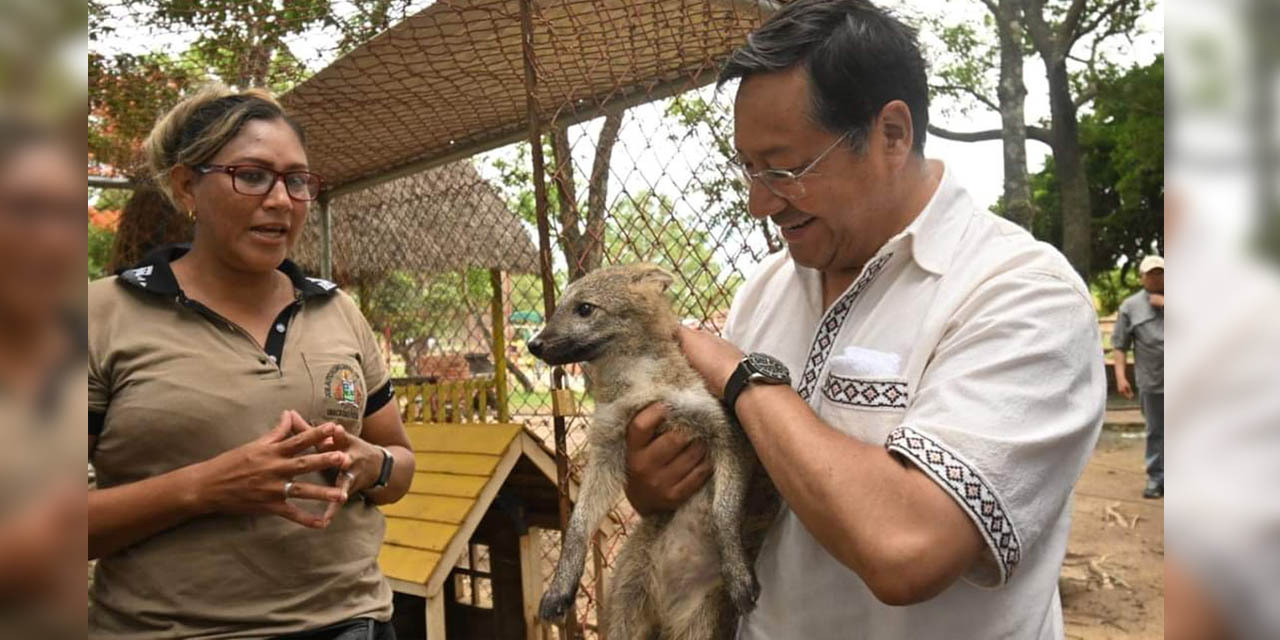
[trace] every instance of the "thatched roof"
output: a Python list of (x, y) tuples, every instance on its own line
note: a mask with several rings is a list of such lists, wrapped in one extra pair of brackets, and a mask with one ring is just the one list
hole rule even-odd
[[(459, 161), (336, 198), (331, 202), (333, 271), (334, 279), (346, 285), (383, 277), (393, 269), (422, 274), (449, 271), (470, 267), (499, 268), (516, 273), (537, 272), (537, 253), (532, 238), (519, 219), (508, 208), (495, 189), (478, 174), (469, 161)], [(292, 255), (309, 272), (318, 273), (320, 238), (319, 208), (314, 206), (308, 223)]]
[[(312, 164), (341, 194), (384, 178), (455, 160), (528, 137), (528, 116), (519, 0), (441, 0), (389, 29), (324, 68), (281, 98), (290, 113), (306, 127)], [(713, 80), (721, 61), (765, 18), (773, 4), (770, 0), (532, 0), (532, 42), (537, 80), (535, 99), (540, 117), (568, 125), (597, 116), (603, 109), (645, 102), (703, 85)]]

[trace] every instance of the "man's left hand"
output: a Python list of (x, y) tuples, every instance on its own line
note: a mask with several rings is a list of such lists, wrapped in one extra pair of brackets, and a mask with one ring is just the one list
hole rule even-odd
[(1155, 292), (1149, 294), (1149, 302), (1153, 307), (1158, 308), (1164, 308), (1164, 293), (1153, 293)]
[(693, 368), (703, 377), (709, 391), (718, 399), (722, 396), (728, 379), (744, 356), (740, 350), (727, 341), (706, 331), (690, 329), (683, 327), (678, 328), (677, 336), (682, 350)]

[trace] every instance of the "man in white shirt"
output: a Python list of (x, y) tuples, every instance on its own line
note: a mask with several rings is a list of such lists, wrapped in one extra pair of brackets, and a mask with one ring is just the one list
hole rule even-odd
[[(778, 225), (789, 250), (769, 257), (736, 295), (723, 340), (707, 333), (682, 329), (681, 345), (712, 391), (725, 397), (786, 504), (767, 536), (755, 567), (761, 588), (756, 608), (739, 622), (739, 638), (880, 639), (1061, 638), (1063, 630), (1057, 580), (1069, 532), (1070, 494), (1099, 434), (1105, 399), (1104, 365), (1095, 312), (1085, 285), (1058, 252), (1006, 221), (977, 208), (943, 164), (922, 155), (928, 103), (924, 67), (913, 30), (865, 1), (802, 0), (785, 6), (731, 57), (720, 79), (742, 78), (735, 104), (735, 141), (750, 188), (749, 211)], [(629, 498), (642, 514), (673, 508), (706, 480), (702, 449), (671, 433), (655, 437), (664, 409), (654, 405), (638, 414), (628, 432)], [(767, 361), (781, 361), (792, 379), (767, 373)]]

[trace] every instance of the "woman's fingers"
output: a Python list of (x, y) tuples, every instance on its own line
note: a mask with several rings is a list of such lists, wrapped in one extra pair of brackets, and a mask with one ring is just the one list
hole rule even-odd
[(350, 467), (352, 460), (346, 452), (331, 452), (303, 455), (288, 460), (284, 470), (289, 477), (332, 468), (345, 470)]
[[(303, 482), (292, 482), (289, 486), (289, 498), (323, 501), (334, 503), (346, 502), (347, 497), (347, 489), (341, 486), (335, 487)], [(283, 497), (285, 483), (281, 483), (281, 496)]]
[(308, 449), (319, 445), (327, 438), (333, 434), (333, 425), (322, 425), (321, 427), (309, 428), (305, 431), (292, 436), (278, 445), (277, 450), (280, 455), (290, 457)]
[(263, 436), (262, 441), (269, 443), (276, 443), (286, 439), (289, 435), (292, 425), (292, 421), (289, 410), (282, 412), (279, 422), (273, 429)]

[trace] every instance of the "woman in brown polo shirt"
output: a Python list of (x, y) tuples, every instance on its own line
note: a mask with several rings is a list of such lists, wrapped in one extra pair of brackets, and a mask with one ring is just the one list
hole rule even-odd
[(408, 489), (415, 465), (376, 340), (353, 300), (329, 282), (305, 277), (285, 256), (298, 237), (323, 181), (308, 170), (303, 133), (271, 96), (258, 90), (237, 93), (215, 85), (190, 96), (159, 121), (145, 147), (159, 187), (197, 222), (192, 244), (158, 249), (136, 267), (89, 285), (89, 450), (99, 483), (88, 499), (89, 556), (98, 559), (90, 595), (89, 638), (390, 638), (391, 592), (376, 563), (385, 523), (375, 505), (397, 501)]

